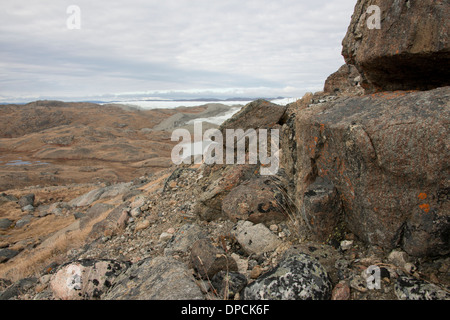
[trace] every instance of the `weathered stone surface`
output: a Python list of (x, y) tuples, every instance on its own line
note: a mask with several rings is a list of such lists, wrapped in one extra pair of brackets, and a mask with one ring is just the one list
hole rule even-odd
[[(415, 210), (410, 218), (406, 223), (403, 236), (404, 250), (413, 256), (427, 256), (444, 255), (450, 252), (450, 211), (435, 211), (431, 209), (429, 212), (425, 204), (418, 205), (425, 209)], [(448, 210), (448, 203), (444, 209)], [(448, 201), (448, 193), (446, 196)]]
[(204, 297), (200, 289), (195, 282), (193, 277), (187, 268), (184, 264), (170, 257), (157, 257), (153, 259), (147, 259), (139, 263), (132, 266), (128, 271), (118, 278), (114, 286), (105, 297), (105, 300), (203, 300)]
[(402, 275), (397, 278), (396, 283), (394, 287), (395, 293), (400, 300), (450, 300), (450, 293), (442, 289), (438, 286), (428, 282), (411, 277)]
[(406, 252), (399, 250), (393, 250), (388, 256), (388, 261), (394, 265), (401, 268), (405, 268), (404, 267), (409, 260), (408, 254)]
[(109, 289), (114, 283), (118, 276), (129, 268), (129, 263), (112, 260), (93, 260), (89, 259), (72, 262), (64, 265), (52, 276), (50, 283), (50, 287), (56, 299), (67, 300), (100, 299)]
[(194, 243), (192, 247), (191, 252), (190, 260), (192, 265), (202, 278), (207, 279), (211, 279), (214, 275), (220, 271), (237, 271), (238, 269), (236, 262), (234, 259), (226, 254), (223, 249), (220, 249), (214, 246), (209, 239), (200, 239)]
[[(299, 112), (290, 124), (295, 146), (289, 160), (284, 160), (283, 164), (294, 165), (286, 171), (291, 172), (296, 190), (292, 198), (297, 199), (299, 209), (303, 206), (305, 192), (318, 176), (326, 178), (333, 182), (342, 201), (346, 226), (361, 239), (371, 244), (377, 244), (389, 250), (402, 243), (405, 252), (419, 256), (443, 255), (449, 252), (449, 220), (448, 181), (450, 152), (448, 147), (450, 114), (450, 86), (423, 92), (390, 92), (360, 97), (342, 98), (329, 103), (313, 105)], [(285, 146), (292, 146), (292, 142), (285, 142)]]
[(223, 133), (225, 129), (241, 129), (243, 130), (252, 129), (256, 130), (262, 128), (270, 128), (275, 126), (283, 116), (286, 110), (286, 107), (275, 104), (265, 100), (260, 99), (252, 102), (243, 107), (242, 109), (231, 118), (226, 121), (220, 126), (220, 129)]
[(130, 203), (126, 202), (112, 210), (105, 219), (94, 224), (91, 231), (87, 237), (92, 240), (105, 235), (111, 235), (121, 230), (123, 230), (129, 217), (128, 210)]
[[(243, 182), (259, 176), (260, 164), (249, 164), (248, 158), (246, 164), (225, 165), (203, 165), (202, 170), (203, 177), (198, 184), (198, 188), (201, 189), (200, 196), (194, 210), (195, 213), (203, 220), (211, 221), (223, 217), (222, 208), (222, 202), (225, 196), (234, 188)], [(248, 104), (232, 117), (223, 123), (219, 128), (223, 134), (223, 143), (226, 147), (226, 130), (243, 130), (244, 133), (249, 129), (257, 130), (259, 129), (280, 128), (279, 123), (286, 111), (286, 107), (278, 105), (262, 100), (258, 100)], [(237, 144), (234, 143), (235, 150), (231, 150), (236, 155), (236, 150)], [(237, 139), (247, 139), (245, 137)]]
[(240, 220), (233, 228), (231, 231), (231, 233), (236, 239), (245, 251), (249, 254), (259, 254), (275, 250), (281, 243), (277, 236), (272, 233), (264, 224), (256, 224), (256, 225), (249, 221)]
[(347, 282), (345, 281), (341, 281), (333, 288), (331, 300), (349, 300), (350, 298), (350, 288)]
[(233, 272), (220, 271), (211, 279), (211, 283), (213, 287), (222, 298), (227, 299), (232, 299), (237, 294), (241, 292), (247, 284), (247, 279), (244, 275), (239, 273)]
[(35, 194), (28, 194), (24, 196), (23, 196), (19, 199), (18, 203), (22, 208), (27, 206), (29, 205), (33, 206), (34, 204), (35, 198)]
[(283, 260), (296, 255), (301, 254), (305, 254), (315, 260), (323, 266), (327, 272), (332, 284), (337, 284), (339, 281), (338, 269), (336, 267), (336, 262), (340, 259), (342, 259), (342, 254), (338, 252), (339, 251), (329, 245), (321, 244), (313, 242), (304, 242), (306, 243), (297, 244), (293, 246), (287, 250), (283, 253)]
[(43, 137), (42, 140), (44, 143), (52, 145), (64, 146), (68, 146), (71, 145), (74, 139), (74, 135), (66, 135), (68, 136), (53, 137), (51, 138)]
[(272, 270), (264, 274), (259, 278), (244, 289), (244, 299), (249, 300), (326, 300), (331, 298), (332, 286), (327, 273), (323, 267), (311, 257), (305, 254), (299, 254), (290, 257), (280, 263)]
[(27, 205), (23, 207), (22, 208), (22, 212), (34, 212), (35, 208), (34, 209), (33, 205)]
[(15, 228), (21, 228), (30, 223), (33, 217), (34, 216), (27, 214), (29, 215), (24, 216), (15, 223)]
[(19, 199), (12, 195), (8, 195), (8, 194), (2, 192), (1, 194), (0, 192), (0, 205), (4, 203), (5, 202), (18, 202)]
[(229, 194), (223, 199), (222, 205), (222, 209), (225, 215), (233, 221), (242, 220), (248, 220), (255, 224), (264, 223), (267, 227), (274, 223), (278, 223), (287, 219), (288, 202), (285, 196), (285, 191), (270, 177), (261, 177), (243, 183), (231, 190)]
[(166, 232), (162, 232), (164, 233), (161, 233), (159, 237), (159, 241), (164, 242), (166, 242), (170, 240), (173, 236), (174, 235)]
[(0, 293), (0, 300), (6, 300), (13, 299), (23, 293), (30, 289), (38, 280), (37, 278), (31, 277), (29, 278), (25, 278), (18, 281), (11, 285), (4, 291)]
[(0, 292), (2, 292), (6, 289), (13, 284), (10, 280), (2, 278), (0, 278)]
[(6, 218), (2, 218), (1, 220), (0, 218), (0, 230), (6, 230), (12, 226), (14, 222), (15, 221)]
[(360, 85), (361, 77), (358, 71), (355, 66), (345, 64), (340, 67), (338, 71), (329, 76), (325, 82), (324, 89), (324, 94), (347, 95), (360, 95), (364, 93), (364, 89)]
[(91, 191), (86, 194), (82, 195), (75, 199), (69, 202), (69, 204), (75, 207), (82, 207), (91, 205), (93, 202), (97, 201), (104, 192), (104, 188), (98, 188), (100, 189), (95, 189)]
[(0, 249), (0, 263), (3, 263), (11, 259), (20, 253), (16, 250), (7, 249)]
[(129, 193), (133, 187), (133, 183), (131, 182), (127, 182), (129, 183), (120, 183), (109, 186), (105, 188), (104, 187), (104, 192), (101, 194), (99, 199), (104, 199), (111, 198), (115, 197), (119, 195), (123, 195)]
[(81, 216), (80, 221), (80, 229), (84, 229), (90, 222), (98, 218), (107, 211), (112, 209), (115, 206), (109, 204), (103, 203), (97, 203), (87, 210), (85, 214)]
[(129, 183), (120, 183), (113, 185), (101, 188), (95, 189), (69, 202), (70, 205), (76, 207), (82, 207), (91, 205), (94, 202), (100, 199), (110, 198), (113, 197), (130, 192), (133, 183)]
[(244, 181), (245, 181), (258, 176), (258, 166), (245, 164), (246, 165), (205, 165), (203, 168), (203, 177), (198, 183), (197, 189), (201, 190), (199, 198), (194, 208), (194, 212), (201, 220), (211, 221), (223, 217), (222, 204), (224, 197), (234, 188)]
[[(362, 85), (367, 89), (397, 90), (420, 89), (428, 89), (450, 85), (450, 44), (448, 38), (450, 7), (447, 0), (396, 1), (388, 0), (359, 0), (356, 5), (352, 20), (343, 43), (342, 53), (347, 63), (356, 66), (361, 74), (363, 79)], [(368, 20), (374, 18), (374, 11), (368, 11), (370, 5), (377, 5), (380, 9), (380, 15), (381, 29), (368, 29)]]
[(185, 224), (178, 230), (167, 244), (166, 248), (164, 250), (164, 255), (179, 254), (184, 254), (189, 253), (191, 249), (193, 244), (198, 240), (207, 237), (207, 233), (196, 223), (190, 224)]
[(147, 219), (143, 219), (145, 220), (139, 221), (140, 222), (136, 223), (135, 232), (137, 232), (141, 230), (147, 229), (151, 224), (149, 220)]
[(309, 228), (313, 233), (315, 237), (318, 241), (329, 241), (333, 236), (333, 231), (337, 226), (341, 217), (342, 211), (341, 204), (341, 200), (333, 183), (329, 179), (319, 177), (310, 185), (309, 185), (304, 195), (303, 206), (301, 212), (304, 220)]

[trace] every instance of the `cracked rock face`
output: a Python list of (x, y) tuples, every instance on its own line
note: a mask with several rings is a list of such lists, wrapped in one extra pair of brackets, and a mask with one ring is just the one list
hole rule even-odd
[(139, 263), (134, 265), (118, 278), (114, 287), (105, 296), (105, 300), (202, 300), (204, 297), (199, 287), (195, 282), (186, 265), (178, 261), (171, 257), (157, 257), (153, 259), (147, 259)]
[(266, 178), (262, 177), (245, 182), (231, 190), (231, 191), (224, 199), (222, 203), (222, 210), (225, 215), (233, 221), (242, 220), (248, 220), (255, 224), (262, 223), (268, 226), (274, 223), (279, 223), (287, 219), (287, 214), (286, 209), (288, 206), (288, 202), (282, 191), (271, 178)]
[[(362, 76), (362, 86), (369, 91), (380, 90), (425, 90), (450, 85), (448, 65), (450, 60), (450, 45), (448, 38), (450, 7), (447, 0), (423, 0), (419, 1), (403, 0), (359, 0), (356, 4), (352, 20), (343, 43), (342, 53), (347, 64), (355, 65)], [(379, 29), (368, 28), (368, 24), (377, 14), (369, 7), (374, 5), (378, 6), (380, 24)]]
[(129, 263), (112, 260), (100, 260), (86, 259), (66, 264), (61, 267), (58, 271), (52, 278), (50, 283), (50, 287), (56, 299), (67, 300), (97, 299), (101, 298), (103, 294), (107, 292), (114, 283), (117, 277), (128, 269)]
[(264, 274), (254, 282), (245, 288), (243, 297), (247, 300), (325, 300), (330, 298), (332, 286), (327, 273), (322, 265), (306, 254), (299, 254), (290, 257), (283, 261), (272, 270)]
[(289, 129), (296, 136), (290, 141), (295, 141), (297, 149), (285, 163), (293, 165), (288, 171), (295, 172), (293, 179), (296, 184), (295, 198), (301, 208), (308, 188), (318, 177), (326, 178), (334, 184), (343, 206), (343, 219), (350, 231), (369, 244), (375, 244), (389, 250), (399, 245), (409, 254), (416, 257), (444, 255), (450, 252), (449, 241), (450, 227), (449, 218), (450, 206), (449, 201), (448, 166), (449, 152), (450, 86), (437, 89), (420, 92), (389, 92), (359, 97), (341, 98), (329, 103), (313, 105), (299, 113)]
[(450, 299), (450, 293), (436, 285), (428, 282), (411, 277), (402, 275), (397, 280), (395, 286), (395, 292), (397, 296), (400, 300), (446, 300)]

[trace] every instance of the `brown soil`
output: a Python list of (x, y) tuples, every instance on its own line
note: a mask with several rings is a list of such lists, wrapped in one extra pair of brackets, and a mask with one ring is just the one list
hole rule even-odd
[(129, 181), (140, 176), (153, 173), (171, 165), (170, 154), (175, 143), (170, 140), (172, 132), (160, 130), (156, 131), (152, 130), (155, 125), (179, 112), (188, 113), (201, 113), (207, 107), (148, 110), (143, 110), (115, 105), (99, 105), (87, 103), (66, 103), (51, 101), (39, 101), (22, 106), (12, 105), (0, 107), (0, 187), (0, 191), (38, 185), (43, 186), (54, 186), (74, 183), (113, 182)]

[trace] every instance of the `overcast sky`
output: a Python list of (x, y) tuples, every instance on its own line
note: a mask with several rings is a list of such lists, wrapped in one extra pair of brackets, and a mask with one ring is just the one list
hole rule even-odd
[[(67, 101), (85, 99), (109, 98), (113, 95), (133, 94), (150, 96), (199, 97), (270, 97), (274, 96), (301, 97), (305, 92), (322, 90), (325, 79), (344, 63), (341, 53), (341, 42), (347, 30), (356, 0), (158, 0), (100, 1), (66, 0), (0, 0), (0, 101), (29, 101), (41, 98), (58, 98)], [(72, 16), (66, 12), (70, 4), (80, 7), (80, 29), (69, 29), (66, 21)]]

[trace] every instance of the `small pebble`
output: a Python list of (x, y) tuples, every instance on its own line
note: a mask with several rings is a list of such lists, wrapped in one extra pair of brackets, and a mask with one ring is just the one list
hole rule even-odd
[(341, 240), (340, 246), (343, 251), (344, 251), (348, 250), (352, 248), (354, 242), (352, 241), (354, 240), (343, 240), (342, 242)]

